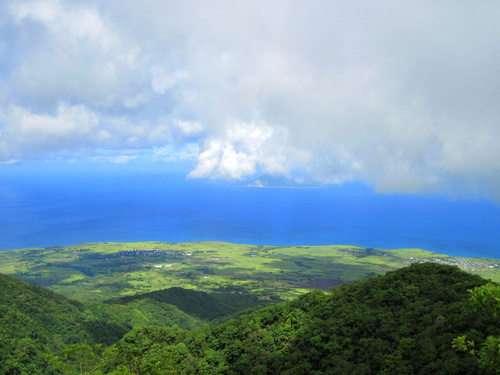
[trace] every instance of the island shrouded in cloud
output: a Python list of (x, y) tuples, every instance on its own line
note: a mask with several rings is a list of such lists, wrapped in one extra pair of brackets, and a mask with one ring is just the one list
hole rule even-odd
[(478, 194), (500, 199), (500, 105), (499, 3), (487, 1), (470, 2), (390, 1), (374, 3), (363, 1), (256, 1), (249, 2), (205, 1), (92, 1), (36, 0), (32, 1), (4, 1), (0, 7), (0, 162), (6, 164), (39, 160), (53, 160), (89, 163), (143, 163), (160, 162), (166, 165), (183, 161), (187, 176), (236, 180), (266, 174), (323, 183), (363, 180), (378, 191), (410, 193), (443, 192)]

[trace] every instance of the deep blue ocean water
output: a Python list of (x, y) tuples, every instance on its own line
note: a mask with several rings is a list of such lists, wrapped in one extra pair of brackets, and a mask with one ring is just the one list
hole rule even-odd
[(380, 195), (361, 183), (353, 183), (317, 188), (251, 188), (213, 181), (187, 180), (182, 177), (157, 174), (62, 174), (61, 175), (34, 174), (4, 177), (0, 184), (0, 249), (40, 247), (102, 241), (154, 241), (179, 242), (213, 240), (250, 244), (287, 245), (318, 245), (337, 244), (384, 248), (420, 248), (441, 253), (459, 256), (500, 258), (500, 205), (486, 200), (455, 200), (439, 195), (430, 196)]

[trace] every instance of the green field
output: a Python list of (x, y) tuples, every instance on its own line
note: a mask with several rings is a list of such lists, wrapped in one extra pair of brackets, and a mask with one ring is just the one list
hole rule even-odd
[(184, 288), (205, 291), (228, 290), (235, 291), (246, 290), (264, 299), (291, 299), (312, 289), (326, 289), (343, 282), (349, 282), (403, 267), (413, 262), (438, 262), (457, 265), (461, 268), (495, 281), (500, 281), (499, 259), (458, 258), (417, 249), (398, 249), (394, 250), (372, 249), (349, 246), (289, 246), (243, 245), (220, 242), (167, 243), (161, 242), (138, 242), (134, 243), (86, 243), (77, 245), (0, 251), (0, 272), (39, 285), (44, 286), (69, 297), (81, 300), (100, 301), (116, 297), (139, 294), (177, 286)]

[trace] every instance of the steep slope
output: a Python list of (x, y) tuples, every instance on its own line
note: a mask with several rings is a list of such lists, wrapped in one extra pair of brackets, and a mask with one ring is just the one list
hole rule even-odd
[(217, 293), (211, 294), (178, 288), (174, 288), (136, 296), (120, 298), (104, 303), (75, 301), (47, 289), (0, 274), (0, 374), (37, 373), (50, 374), (53, 369), (43, 359), (47, 353), (57, 354), (74, 344), (102, 344), (106, 346), (113, 344), (134, 327), (149, 325), (155, 325), (163, 327), (175, 326), (184, 329), (192, 330), (208, 325), (209, 321), (224, 319), (248, 309), (254, 309), (270, 302), (260, 301), (257, 297), (232, 293)]
[(134, 326), (153, 324), (164, 326), (178, 325), (183, 328), (193, 329), (204, 325), (201, 321), (183, 312), (174, 306), (149, 300), (140, 301), (128, 306), (78, 302), (41, 287), (21, 281), (0, 273), (0, 374), (35, 373), (50, 373), (50, 368), (42, 358), (47, 353), (57, 353), (75, 343), (111, 345), (117, 341)]
[(167, 370), (176, 374), (205, 373), (243, 374), (431, 374), (475, 374), (479, 371), (475, 358), (452, 348), (452, 339), (463, 334), (480, 344), (488, 334), (497, 335), (500, 330), (496, 321), (486, 313), (472, 311), (468, 302), (468, 289), (484, 284), (484, 280), (453, 267), (435, 264), (418, 264), (369, 279), (333, 288), (331, 295), (316, 291), (290, 302), (276, 305), (212, 328), (191, 332), (153, 327), (134, 329), (109, 350), (110, 355), (101, 368), (110, 372), (120, 366), (136, 373), (160, 374)]
[[(78, 342), (93, 342), (92, 335), (89, 331), (89, 324), (94, 323), (85, 318), (83, 304), (68, 299), (51, 291), (20, 281), (0, 273), (0, 361), (2, 365), (0, 373), (10, 374), (27, 373), (50, 373), (50, 369), (42, 359), (44, 354), (50, 351), (57, 351), (70, 344)], [(106, 329), (117, 339), (127, 331), (121, 327), (103, 323)]]

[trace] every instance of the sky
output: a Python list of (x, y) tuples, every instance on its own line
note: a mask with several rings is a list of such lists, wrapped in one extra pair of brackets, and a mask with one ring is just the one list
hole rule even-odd
[(499, 202), (500, 194), (500, 3), (493, 1), (372, 1), (216, 0), (212, 1), (50, 0), (7, 0), (0, 2), (0, 167), (5, 170), (16, 165), (62, 163), (70, 166), (120, 164), (168, 171), (179, 167), (188, 178), (207, 178), (236, 181), (265, 174), (327, 185), (360, 180), (383, 194), (414, 194), (445, 193), (454, 196), (479, 196)]

